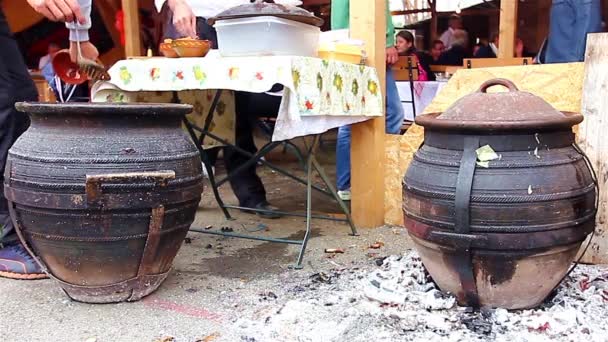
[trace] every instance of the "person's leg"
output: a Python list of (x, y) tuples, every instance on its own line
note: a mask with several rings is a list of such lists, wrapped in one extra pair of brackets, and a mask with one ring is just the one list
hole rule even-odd
[[(236, 140), (235, 145), (240, 148), (252, 154), (257, 152), (253, 136), (253, 132), (255, 121), (259, 116), (272, 116), (277, 114), (281, 99), (281, 97), (253, 93), (239, 92), (235, 92), (236, 125)], [(238, 172), (230, 181), (232, 189), (239, 201), (239, 206), (261, 209), (277, 209), (269, 205), (266, 198), (266, 193), (262, 182), (256, 172), (256, 163)], [(248, 161), (250, 158), (238, 152), (233, 148), (228, 147), (224, 151), (224, 158), (228, 172), (232, 172)], [(280, 217), (277, 215), (268, 215), (260, 214), (260, 216), (271, 218)]]
[(590, 33), (601, 32), (602, 28), (601, 5), (600, 0), (589, 0), (575, 1), (576, 5), (572, 2), (575, 0), (569, 0), (575, 10), (575, 26), (572, 28), (574, 36), (578, 38), (573, 42), (574, 54), (579, 58), (575, 61), (584, 61), (584, 57), (586, 48), (587, 34)]
[[(350, 200), (351, 160), (351, 156), (350, 152), (351, 146), (351, 126), (343, 126), (338, 129), (338, 133), (336, 153), (336, 171), (337, 189), (342, 200)], [(387, 134), (399, 134), (404, 118), (404, 114), (396, 84), (393, 74), (391, 70), (387, 70), (386, 77), (386, 110), (385, 125)]]
[(14, 106), (17, 101), (36, 101), (38, 97), (37, 91), (27, 69), (17, 45), (11, 34), (4, 14), (0, 7), (0, 226), (0, 276), (21, 279), (36, 279), (45, 277), (39, 267), (20, 244), (15, 241), (14, 230), (8, 210), (8, 203), (3, 193), (4, 169), (9, 149), (17, 138), (26, 130), (29, 122), (26, 115), (15, 110)]
[(553, 0), (550, 15), (550, 27), (545, 62), (548, 63), (561, 63), (578, 61), (579, 57), (577, 54), (577, 35), (575, 31), (576, 23), (576, 13), (578, 5), (574, 4), (568, 0)]
[(338, 128), (336, 151), (336, 170), (337, 190), (343, 192), (350, 190), (351, 166), (350, 160), (351, 146), (351, 126), (343, 126)]
[(392, 70), (387, 69), (386, 74), (386, 122), (385, 122), (387, 134), (399, 134), (404, 120), (404, 112)]

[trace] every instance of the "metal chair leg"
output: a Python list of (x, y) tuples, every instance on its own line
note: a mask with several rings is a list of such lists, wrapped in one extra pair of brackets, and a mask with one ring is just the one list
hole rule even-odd
[(302, 269), (302, 263), (307, 245), (308, 241), (310, 237), (311, 230), (312, 210), (312, 164), (314, 156), (312, 154), (308, 156), (307, 165), (307, 197), (306, 220), (306, 230), (305, 235), (303, 239), (301, 248), (298, 257), (297, 262), (294, 268), (297, 269)]
[(348, 208), (344, 202), (337, 193), (336, 189), (333, 185), (331, 181), (325, 172), (324, 169), (318, 162), (313, 154), (310, 158), (313, 166), (315, 168), (333, 196), (338, 203), (344, 213), (351, 228), (351, 236), (357, 236), (359, 235), (357, 231), (356, 227), (352, 219), (352, 217)]

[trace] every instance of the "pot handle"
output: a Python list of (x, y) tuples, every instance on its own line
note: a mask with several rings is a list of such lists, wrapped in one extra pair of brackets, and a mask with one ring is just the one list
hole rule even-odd
[(520, 91), (519, 90), (515, 84), (511, 81), (507, 79), (501, 78), (497, 78), (489, 80), (488, 80), (483, 83), (477, 92), (486, 93), (488, 88), (493, 87), (491, 86), (501, 85), (509, 89), (510, 92)]
[(150, 180), (155, 182), (157, 186), (164, 187), (170, 179), (175, 179), (175, 171), (169, 170), (164, 170), (160, 171), (141, 172), (121, 173), (104, 174), (90, 175), (86, 175), (86, 179), (85, 188), (87, 200), (88, 203), (98, 203), (102, 195), (102, 183), (107, 182), (129, 181), (142, 180)]

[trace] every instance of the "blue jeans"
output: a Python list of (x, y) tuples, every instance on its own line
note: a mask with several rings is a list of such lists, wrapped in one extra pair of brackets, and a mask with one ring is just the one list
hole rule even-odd
[[(337, 190), (346, 190), (350, 189), (351, 167), (350, 157), (351, 139), (351, 126), (341, 126), (338, 130), (336, 158)], [(386, 133), (391, 134), (399, 134), (404, 118), (404, 111), (402, 106), (394, 77), (392, 72), (389, 68), (386, 73), (386, 118), (385, 122), (386, 128)]]
[(545, 63), (562, 63), (583, 61), (586, 47), (586, 37), (588, 33), (601, 32), (601, 4), (600, 0), (553, 0), (550, 18), (550, 30), (548, 39)]

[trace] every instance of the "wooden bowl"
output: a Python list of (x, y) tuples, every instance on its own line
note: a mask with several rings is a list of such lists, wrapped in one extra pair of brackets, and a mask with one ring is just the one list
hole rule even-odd
[(175, 58), (179, 57), (176, 51), (173, 48), (171, 43), (164, 42), (160, 44), (159, 49), (160, 51), (165, 57), (170, 58)]
[(206, 40), (184, 39), (179, 39), (171, 41), (172, 47), (175, 51), (179, 57), (203, 57), (207, 54), (211, 47), (210, 41)]

